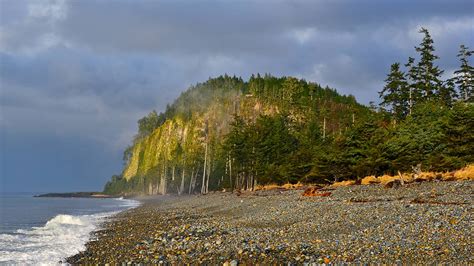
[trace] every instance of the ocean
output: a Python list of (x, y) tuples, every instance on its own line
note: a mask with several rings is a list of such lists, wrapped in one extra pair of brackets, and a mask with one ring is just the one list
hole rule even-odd
[(90, 233), (99, 227), (104, 218), (119, 212), (139, 205), (137, 201), (125, 199), (64, 198), (36, 198), (30, 193), (18, 193), (14, 194), (0, 194), (0, 264), (6, 264), (57, 265), (67, 257), (75, 254), (85, 249), (85, 244), (91, 237)]

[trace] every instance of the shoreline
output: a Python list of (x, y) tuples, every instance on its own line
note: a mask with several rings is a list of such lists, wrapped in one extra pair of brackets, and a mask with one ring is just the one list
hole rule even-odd
[(39, 198), (44, 198), (42, 197), (51, 198), (101, 198), (120, 198), (120, 196), (117, 196), (105, 194), (101, 192), (66, 192), (62, 193), (48, 193), (35, 195), (32, 197)]
[(273, 190), (245, 193), (240, 196), (226, 192), (214, 192), (207, 195), (134, 197), (142, 205), (121, 212), (107, 219), (86, 245), (86, 250), (66, 259), (68, 263), (74, 264), (134, 262), (184, 264), (189, 263), (238, 264), (273, 263), (415, 263), (474, 263), (470, 224), (472, 220), (474, 181), (454, 181), (450, 182), (431, 182), (415, 183), (396, 189), (390, 189), (377, 185), (340, 187), (335, 189), (330, 197), (301, 197), (302, 190), (277, 191)]

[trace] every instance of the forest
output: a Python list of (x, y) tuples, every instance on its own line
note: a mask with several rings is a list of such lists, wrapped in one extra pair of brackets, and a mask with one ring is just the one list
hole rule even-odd
[(416, 57), (408, 57), (406, 64), (396, 63), (392, 64), (379, 94), (381, 104), (366, 106), (358, 103), (353, 95), (342, 95), (332, 88), (292, 77), (275, 77), (269, 74), (252, 76), (246, 81), (239, 77), (224, 75), (193, 86), (184, 92), (161, 114), (153, 111), (138, 121), (138, 131), (131, 144), (124, 152), (124, 168), (121, 174), (112, 176), (111, 180), (105, 185), (104, 192), (110, 194), (205, 194), (213, 190), (253, 190), (257, 185), (293, 183), (322, 183), (361, 178), (371, 175), (395, 174), (399, 172), (410, 172), (413, 166), (418, 166), (427, 171), (448, 171), (460, 168), (474, 161), (474, 68), (468, 63), (473, 51), (461, 44), (458, 55), (459, 67), (449, 78), (443, 79), (444, 71), (438, 66), (433, 39), (427, 29), (422, 28), (419, 33), (423, 35), (421, 43), (415, 47)]

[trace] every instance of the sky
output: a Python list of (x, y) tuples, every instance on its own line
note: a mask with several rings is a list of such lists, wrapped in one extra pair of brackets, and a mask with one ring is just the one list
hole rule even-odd
[(376, 102), (390, 65), (395, 62), (406, 63), (408, 56), (417, 56), (414, 47), (420, 43), (422, 36), (418, 32), (421, 27), (427, 28), (433, 37), (439, 64), (448, 78), (459, 65), (456, 56), (460, 43), (474, 48), (474, 2), (470, 0), (376, 0), (254, 1), (220, 0), (216, 1), (88, 0), (44, 0), (40, 1), (0, 0), (0, 192), (20, 192), (99, 191), (112, 174), (119, 174), (122, 169), (122, 152), (137, 131), (137, 120), (152, 110), (161, 111), (183, 91), (191, 85), (225, 73), (247, 78), (253, 73), (294, 76), (335, 88), (343, 94), (352, 94), (362, 103)]

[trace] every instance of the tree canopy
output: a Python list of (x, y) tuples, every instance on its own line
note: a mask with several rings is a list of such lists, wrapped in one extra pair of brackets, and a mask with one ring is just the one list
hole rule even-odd
[(474, 137), (473, 68), (468, 61), (473, 52), (462, 44), (459, 53), (460, 68), (454, 72), (452, 78), (442, 80), (443, 71), (436, 63), (434, 42), (427, 29), (421, 28), (423, 39), (415, 49), (418, 55), (409, 58), (406, 64), (395, 63), (391, 65), (383, 87), (380, 92), (380, 109), (373, 104), (369, 107), (359, 104), (352, 95), (341, 95), (334, 89), (293, 77), (275, 77), (269, 74), (253, 75), (246, 81), (239, 77), (224, 75), (193, 86), (183, 93), (160, 114), (153, 111), (138, 121), (138, 132), (132, 144), (124, 152), (124, 170), (121, 175), (113, 176), (105, 187), (105, 192), (114, 194), (123, 193), (162, 194), (172, 192), (205, 193), (213, 189), (254, 189), (256, 185), (272, 183), (321, 182), (348, 179), (357, 179), (369, 175), (395, 174), (399, 171), (410, 171), (412, 166), (420, 164), (424, 170), (445, 171), (456, 169), (474, 161)]

